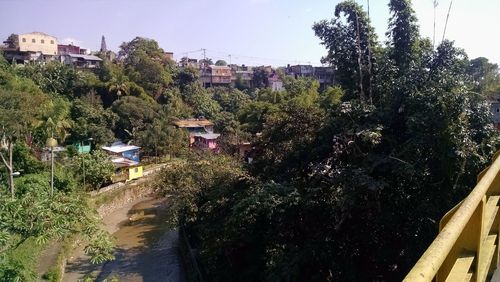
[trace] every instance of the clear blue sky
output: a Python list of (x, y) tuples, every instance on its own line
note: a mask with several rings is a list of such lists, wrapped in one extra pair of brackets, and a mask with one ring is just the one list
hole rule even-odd
[[(108, 48), (116, 51), (121, 43), (140, 36), (156, 39), (165, 51), (173, 51), (176, 58), (184, 56), (186, 52), (206, 48), (208, 58), (229, 60), (229, 53), (233, 63), (244, 63), (248, 65), (259, 65), (263, 64), (280, 65), (309, 62), (319, 66), (321, 57), (326, 53), (311, 29), (314, 22), (333, 17), (333, 10), (339, 0), (146, 0), (87, 0), (83, 1), (41, 0), (0, 0), (0, 38), (5, 39), (11, 33), (24, 33), (34, 31), (41, 31), (58, 37), (60, 42), (79, 44), (92, 50), (99, 50), (101, 34), (106, 36)], [(457, 45), (465, 49), (470, 57), (485, 56), (495, 63), (500, 63), (499, 40), (497, 29), (500, 25), (500, 0), (454, 0), (446, 37), (456, 41)], [(423, 36), (432, 37), (433, 13), (433, 0), (413, 0)], [(389, 15), (387, 6), (388, 0), (371, 0), (371, 16), (380, 40), (384, 40)], [(445, 20), (450, 0), (440, 1), (437, 12), (437, 38), (441, 39)], [(189, 57), (200, 58), (202, 52), (192, 52)], [(357, 0), (363, 5), (368, 0)]]

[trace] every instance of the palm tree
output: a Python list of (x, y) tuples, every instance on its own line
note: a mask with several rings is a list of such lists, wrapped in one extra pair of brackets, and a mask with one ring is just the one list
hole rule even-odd
[(128, 95), (130, 90), (130, 87), (129, 82), (126, 76), (122, 73), (118, 73), (107, 83), (108, 91), (111, 93), (116, 93), (119, 99), (122, 95)]

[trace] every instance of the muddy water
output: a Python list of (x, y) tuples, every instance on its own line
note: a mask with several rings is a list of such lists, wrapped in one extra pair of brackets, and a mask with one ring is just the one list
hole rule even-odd
[[(106, 279), (116, 278), (120, 281), (184, 281), (184, 276), (178, 248), (178, 231), (170, 228), (166, 221), (172, 215), (165, 200), (153, 199), (146, 199), (110, 214), (103, 219), (108, 229), (116, 239), (116, 245), (115, 260), (99, 266), (93, 266), (85, 263), (85, 259), (76, 259), (67, 266), (67, 273), (64, 280), (73, 281), (89, 276), (96, 277), (96, 281), (102, 281)], [(76, 269), (78, 274), (73, 276)]]

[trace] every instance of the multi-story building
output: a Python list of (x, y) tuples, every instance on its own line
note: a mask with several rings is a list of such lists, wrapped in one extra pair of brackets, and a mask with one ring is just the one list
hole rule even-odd
[(232, 80), (232, 72), (230, 67), (226, 66), (221, 66), (211, 65), (201, 70), (201, 75), (200, 77), (202, 82), (205, 87), (218, 86), (227, 86), (231, 84)]
[(31, 33), (21, 34), (17, 37), (19, 37), (19, 51), (21, 52), (40, 53), (45, 56), (56, 56), (58, 51), (57, 46), (58, 46), (57, 42), (57, 38), (41, 32), (33, 32)]
[(87, 53), (87, 50), (71, 44), (66, 45), (62, 44), (58, 44), (57, 46), (58, 52), (59, 55), (76, 54), (81, 54), (83, 55)]
[(320, 85), (320, 89), (324, 89), (328, 86), (329, 86), (333, 85), (334, 81), (334, 71), (333, 67), (314, 67), (314, 77), (319, 81)]
[(314, 69), (312, 65), (294, 65), (292, 66), (288, 65), (286, 69), (286, 74), (289, 75), (290, 75), (296, 78), (303, 77), (313, 77), (314, 75)]
[(275, 72), (268, 77), (268, 87), (270, 87), (272, 91), (282, 91), (283, 89), (283, 82)]
[(233, 85), (236, 85), (237, 82), (242, 84), (242, 86), (250, 88), (251, 87), (252, 87), (253, 74), (253, 70), (233, 70), (232, 73), (232, 81)]
[(18, 63), (24, 63), (30, 61), (45, 61), (54, 59), (58, 55), (57, 38), (41, 32), (33, 32), (18, 35), (14, 35), (15, 39), (9, 37), (9, 43), (7, 47), (3, 48), (5, 58), (9, 61), (14, 61)]

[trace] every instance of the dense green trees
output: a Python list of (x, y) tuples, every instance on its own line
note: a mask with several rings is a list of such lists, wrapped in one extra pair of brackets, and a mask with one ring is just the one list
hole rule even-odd
[[(47, 168), (34, 157), (47, 136), (54, 134), (62, 145), (92, 138), (95, 147), (113, 142), (117, 138), (140, 145), (145, 156), (184, 156), (188, 143), (186, 133), (171, 126), (175, 119), (202, 116), (214, 120), (223, 154), (213, 155), (197, 152), (165, 169), (158, 184), (163, 193), (175, 196), (179, 219), (196, 249), (208, 280), (233, 280), (236, 276), (249, 280), (320, 280), (341, 281), (400, 280), (436, 234), (436, 223), (447, 210), (463, 198), (473, 186), (476, 174), (484, 167), (499, 144), (498, 135), (490, 123), (490, 113), (483, 97), (498, 94), (498, 67), (481, 57), (470, 61), (464, 51), (445, 40), (434, 49), (429, 40), (420, 36), (416, 17), (409, 0), (391, 0), (388, 39), (385, 44), (378, 42), (367, 14), (355, 1), (349, 0), (336, 5), (332, 20), (316, 23), (313, 28), (328, 52), (322, 60), (335, 68), (337, 85), (319, 92), (319, 83), (312, 79), (283, 77), (285, 91), (277, 92), (267, 88), (268, 73), (262, 68), (255, 71), (252, 89), (245, 89), (239, 80), (237, 89), (220, 87), (206, 89), (200, 84), (198, 69), (178, 68), (168, 59), (156, 41), (138, 37), (122, 44), (119, 59), (113, 62), (108, 61), (94, 73), (74, 69), (55, 62), (43, 65), (12, 66), (0, 59), (0, 116), (4, 173), (0, 177), (0, 279), (27, 278), (31, 275), (12, 254), (17, 245), (33, 240), (42, 242), (74, 233), (84, 233), (92, 241), (86, 250), (98, 261), (111, 259), (109, 238), (99, 230), (82, 193), (80, 174), (93, 189), (108, 181), (114, 168), (100, 151), (61, 160), (65, 165), (56, 164), (56, 195), (50, 198)], [(253, 141), (252, 164), (244, 165), (223, 153), (233, 153), (241, 141)], [(13, 169), (22, 171), (21, 178), (13, 180)]]
[[(316, 82), (286, 77), (284, 94), (255, 91), (254, 99), (244, 104), (237, 112), (240, 128), (253, 134), (262, 133), (255, 143), (254, 160), (248, 172), (240, 168), (230, 173), (231, 161), (221, 158), (203, 157), (166, 172), (162, 187), (166, 192), (181, 196), (180, 218), (200, 255), (200, 259), (209, 280), (230, 280), (234, 277), (243, 277), (247, 280), (318, 280), (341, 281), (400, 280), (435, 236), (439, 219), (472, 189), (478, 172), (486, 165), (500, 141), (490, 122), (490, 113), (484, 99), (485, 88), (478, 87), (486, 80), (493, 80), (498, 74), (495, 67), (481, 59), (469, 61), (464, 51), (445, 40), (435, 50), (428, 39), (420, 37), (416, 18), (409, 0), (390, 0), (389, 41), (384, 45), (378, 44), (366, 13), (353, 1), (342, 2), (336, 7), (333, 20), (316, 23), (314, 30), (329, 51), (324, 60), (335, 67), (339, 86), (319, 93)], [(223, 108), (228, 110), (224, 95), (216, 95)], [(189, 187), (181, 192), (178, 187)]]

